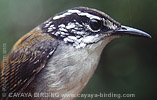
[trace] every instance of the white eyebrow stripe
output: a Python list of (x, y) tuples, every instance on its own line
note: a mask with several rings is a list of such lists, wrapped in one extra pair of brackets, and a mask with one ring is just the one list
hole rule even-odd
[(97, 16), (95, 16), (91, 14), (82, 12), (78, 10), (68, 10), (68, 11), (60, 15), (58, 15), (54, 17), (53, 16), (53, 20), (56, 20), (64, 17), (75, 13), (81, 16), (85, 16), (91, 19), (94, 19), (92, 18), (100, 20), (103, 19)]
[(91, 19), (96, 19), (101, 20), (101, 18), (97, 16), (91, 15), (93, 14), (85, 13), (78, 13), (78, 15), (85, 16)]
[(53, 20), (59, 19), (72, 14), (75, 13), (82, 13), (78, 10), (68, 10), (68, 11), (60, 15), (56, 15), (58, 16), (53, 17)]
[(68, 10), (68, 12), (73, 13), (81, 13), (81, 11), (77, 10)]
[(59, 19), (64, 17), (68, 15), (71, 15), (73, 13), (67, 12), (61, 15), (58, 15), (54, 17), (53, 16), (53, 20)]

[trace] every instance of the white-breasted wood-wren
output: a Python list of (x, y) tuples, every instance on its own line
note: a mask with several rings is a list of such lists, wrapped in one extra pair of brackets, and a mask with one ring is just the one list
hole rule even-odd
[[(16, 42), (11, 51), (6, 58), (1, 62), (0, 71), (0, 91), (1, 95), (0, 98), (3, 100), (12, 99), (19, 100), (17, 99), (38, 100), (71, 100), (75, 97), (63, 97), (62, 94), (79, 94), (86, 85), (93, 74), (98, 64), (100, 56), (104, 48), (111, 40), (120, 36), (137, 36), (151, 38), (151, 36), (145, 32), (126, 26), (122, 25), (103, 12), (95, 9), (84, 7), (77, 7), (65, 11), (60, 13), (49, 19), (43, 23), (34, 28), (33, 30), (26, 34)], [(17, 97), (12, 94), (15, 93), (32, 93), (30, 94), (39, 93), (58, 93), (59, 96), (53, 97)], [(8, 97), (12, 95), (14, 97)]]

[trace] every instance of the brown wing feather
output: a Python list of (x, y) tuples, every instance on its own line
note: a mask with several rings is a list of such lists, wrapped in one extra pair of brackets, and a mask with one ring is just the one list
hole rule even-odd
[[(8, 58), (4, 59), (1, 63), (0, 70), (0, 88), (1, 88), (0, 92), (1, 94), (4, 92), (8, 94), (8, 93), (13, 92), (19, 92), (21, 91), (29, 85), (34, 78), (37, 73), (41, 71), (41, 70), (45, 65), (50, 56), (52, 55), (55, 50), (57, 46), (57, 43), (54, 38), (45, 33), (41, 33), (41, 30), (37, 27), (29, 33), (24, 36), (19, 40), (17, 42), (14, 46), (11, 52), (7, 57)], [(1, 95), (0, 97), (2, 97)]]

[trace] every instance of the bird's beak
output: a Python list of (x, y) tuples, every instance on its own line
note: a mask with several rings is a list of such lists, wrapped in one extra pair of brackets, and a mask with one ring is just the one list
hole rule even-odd
[(143, 31), (133, 28), (126, 26), (121, 26), (120, 28), (113, 31), (112, 34), (113, 35), (127, 36), (137, 36), (141, 37), (152, 38), (150, 37), (152, 36), (147, 33)]

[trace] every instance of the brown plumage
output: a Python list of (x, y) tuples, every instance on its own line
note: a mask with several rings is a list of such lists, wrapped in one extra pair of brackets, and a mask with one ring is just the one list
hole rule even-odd
[[(0, 93), (2, 93), (2, 88), (5, 84), (6, 89), (6, 93), (13, 92), (22, 92), (31, 82), (34, 78), (37, 73), (45, 66), (47, 59), (54, 53), (48, 54), (51, 52), (55, 51), (56, 48), (52, 45), (55, 43), (51, 43), (55, 40), (52, 37), (47, 34), (42, 34), (41, 30), (38, 27), (31, 31), (31, 32), (25, 35), (20, 39), (18, 40), (9, 54), (6, 59), (5, 59), (1, 62), (0, 73), (1, 71), (0, 80), (0, 86), (1, 88)], [(50, 48), (53, 47), (55, 48)]]

